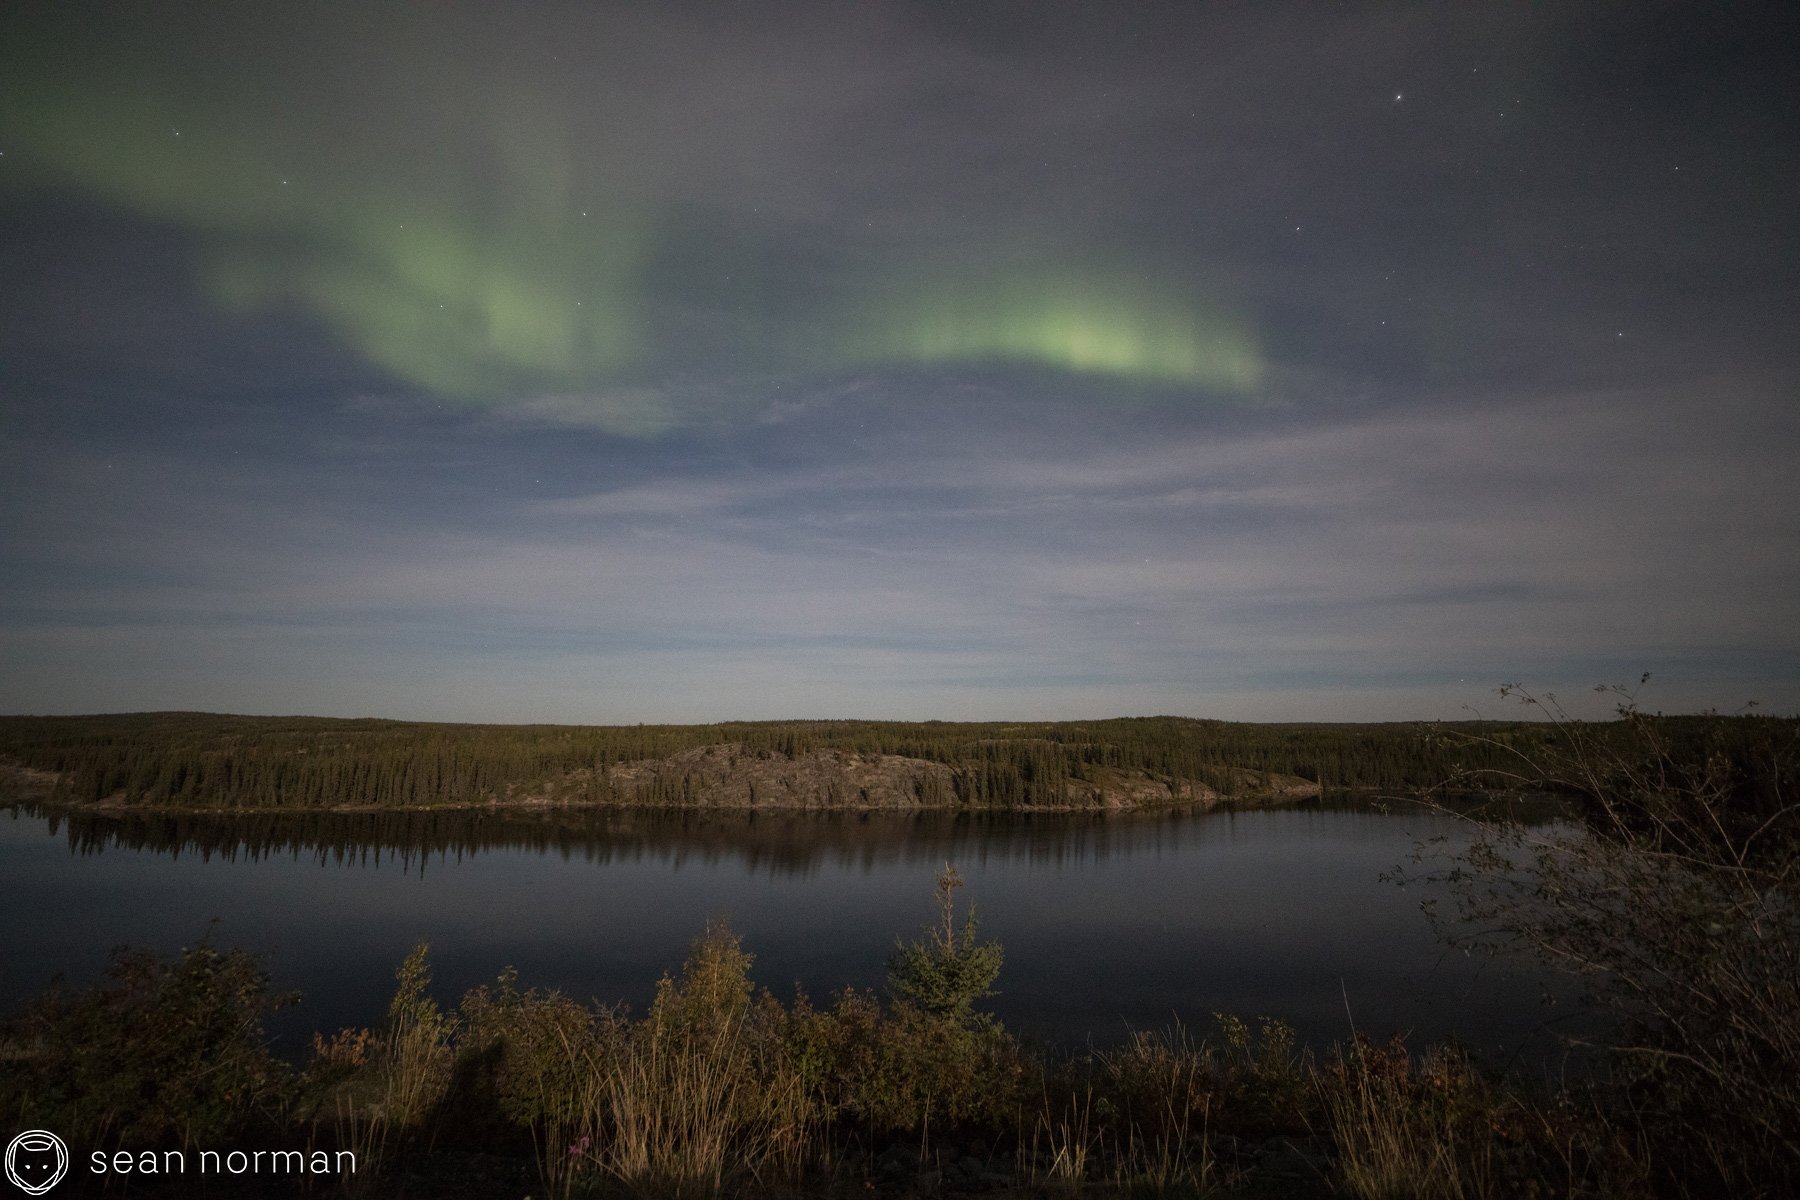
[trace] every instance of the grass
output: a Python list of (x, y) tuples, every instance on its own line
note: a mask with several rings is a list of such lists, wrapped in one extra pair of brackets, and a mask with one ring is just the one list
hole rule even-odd
[[(424, 946), (401, 963), (386, 1025), (316, 1039), (305, 1063), (289, 1068), (265, 1049), (257, 1019), (270, 1003), (265, 979), (246, 956), (198, 947), (170, 964), (128, 954), (109, 985), (83, 993), (54, 992), (9, 1021), (0, 1040), (0, 1110), (19, 1126), (57, 1129), (76, 1149), (249, 1144), (354, 1150), (362, 1169), (335, 1184), (340, 1194), (477, 1196), (515, 1190), (521, 1170), (546, 1196), (705, 1200), (710, 1197), (971, 1194), (1128, 1197), (1339, 1196), (1368, 1200), (1683, 1195), (1680, 1155), (1718, 1154), (1731, 1144), (1728, 1120), (1709, 1122), (1675, 1143), (1654, 1140), (1629, 1104), (1645, 1095), (1638, 1077), (1622, 1092), (1605, 1081), (1540, 1094), (1483, 1074), (1459, 1051), (1356, 1039), (1320, 1054), (1302, 1047), (1283, 1023), (1221, 1016), (1211, 1037), (1180, 1028), (1135, 1033), (1120, 1047), (1068, 1055), (1029, 1049), (991, 1020), (955, 1004), (937, 1012), (848, 990), (817, 1008), (802, 995), (785, 1004), (750, 984), (751, 955), (721, 926), (698, 938), (680, 975), (664, 979), (642, 1017), (520, 985), (511, 970), (445, 1009), (435, 1000)], [(474, 1156), (499, 1163), (502, 1178), (443, 1167)]]
[(1362, 1200), (1467, 1200), (1500, 1195), (1492, 1178), (1485, 1101), (1473, 1074), (1458, 1057), (1441, 1051), (1415, 1064), (1401, 1044), (1379, 1047), (1360, 1037), (1314, 1076), (1337, 1155), (1336, 1170), (1344, 1193)]

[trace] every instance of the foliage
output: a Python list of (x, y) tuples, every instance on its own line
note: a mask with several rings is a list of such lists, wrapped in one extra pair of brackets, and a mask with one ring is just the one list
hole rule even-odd
[(270, 995), (267, 977), (253, 957), (240, 950), (220, 951), (203, 942), (167, 962), (144, 950), (115, 951), (105, 984), (77, 992), (57, 987), (8, 1021), (3, 1034), (9, 1060), (0, 1076), (0, 1110), (16, 1114), (18, 1125), (47, 1127), (92, 1142), (139, 1146), (212, 1144), (278, 1118), (289, 1098), (289, 1073), (264, 1044), (263, 1016), (292, 998)]
[(663, 977), (658, 984), (648, 1019), (659, 1038), (672, 1040), (684, 1046), (710, 1046), (743, 1025), (754, 991), (749, 972), (754, 957), (742, 950), (741, 941), (725, 923), (712, 923), (690, 948), (679, 978)]
[[(120, 974), (170, 992), (165, 1013), (104, 1034), (142, 986), (41, 1000), (12, 1024), (6, 1053), (29, 1069), (2, 1075), (19, 1118), (75, 1134), (100, 1127), (132, 1145), (179, 1137), (210, 1145), (241, 1136), (318, 1146), (320, 1113), (336, 1146), (357, 1150), (358, 1175), (337, 1181), (343, 1191), (411, 1193), (434, 1157), (425, 1134), (436, 1131), (438, 1148), (518, 1155), (529, 1136), (547, 1194), (689, 1198), (755, 1194), (868, 1194), (899, 1183), (908, 1194), (937, 1187), (948, 1162), (961, 1186), (1144, 1196), (1335, 1194), (1366, 1197), (1631, 1196), (1650, 1194), (1657, 1148), (1604, 1091), (1561, 1091), (1542, 1104), (1479, 1075), (1465, 1055), (1440, 1047), (1413, 1058), (1402, 1044), (1358, 1040), (1317, 1062), (1280, 1021), (1221, 1018), (1218, 1039), (1198, 1042), (1182, 1031), (1134, 1034), (1122, 1048), (1066, 1056), (1027, 1049), (995, 1022), (957, 1022), (905, 1002), (886, 1007), (868, 992), (845, 991), (821, 1009), (800, 996), (786, 1005), (750, 984), (751, 957), (723, 926), (709, 928), (642, 1018), (520, 985), (510, 969), (446, 1014), (429, 999), (429, 967), (422, 947), (401, 966), (385, 1031), (346, 1031), (315, 1042), (309, 1083), (324, 1099), (286, 1108), (289, 1124), (218, 1121), (201, 1081), (251, 1083), (277, 1117), (283, 1075), (258, 1041), (227, 1038), (218, 1020), (199, 1019), (206, 1040), (131, 1036), (177, 1024), (175, 1012), (259, 1011), (262, 979), (239, 953), (191, 952), (171, 964), (129, 955)], [(152, 1099), (156, 1122), (128, 1130), (118, 1118), (148, 1093), (95, 1095), (105, 1072), (90, 1039), (127, 1078), (186, 1080)], [(55, 1078), (87, 1080), (80, 1106), (43, 1090)], [(458, 1181), (451, 1194), (486, 1194), (494, 1189)], [(884, 1169), (900, 1156), (904, 1180)]]
[(1416, 1064), (1399, 1037), (1382, 1047), (1359, 1034), (1347, 1049), (1337, 1052), (1315, 1078), (1337, 1153), (1336, 1172), (1346, 1194), (1366, 1200), (1448, 1200), (1513, 1194), (1497, 1180), (1494, 1130), (1488, 1119), (1486, 1092), (1466, 1058), (1453, 1050), (1440, 1049)]
[(1295, 1030), (1284, 1022), (1264, 1016), (1254, 1028), (1242, 1018), (1229, 1014), (1215, 1014), (1223, 1042), (1211, 1057), (1215, 1076), (1228, 1096), (1234, 1124), (1240, 1128), (1258, 1128), (1272, 1132), (1293, 1121), (1295, 1114), (1305, 1114), (1308, 1101), (1306, 1071), (1307, 1063), (1298, 1046)]
[(382, 1116), (399, 1129), (416, 1126), (443, 1095), (447, 1081), (447, 1067), (451, 1060), (450, 1040), (457, 1026), (453, 1015), (442, 1012), (429, 993), (431, 978), (428, 960), (428, 944), (421, 942), (411, 951), (396, 972), (397, 990), (390, 1004), (384, 1040), (385, 1097)]
[[(1051, 1174), (1073, 1157), (1069, 1151), (1084, 1130), (1091, 1130), (1092, 1146), (1088, 1153), (1113, 1149), (1115, 1181), (1123, 1194), (1152, 1197), (1209, 1195), (1223, 1177), (1211, 1136), (1215, 1110), (1227, 1110), (1235, 1118), (1238, 1108), (1223, 1101), (1228, 1088), (1214, 1047), (1194, 1042), (1180, 1026), (1167, 1032), (1134, 1031), (1125, 1045), (1117, 1050), (1094, 1052), (1087, 1061), (1071, 1063), (1075, 1076), (1054, 1090), (1048, 1088), (1039, 1128), (1052, 1135)], [(1081, 1120), (1058, 1119), (1050, 1097), (1063, 1093), (1084, 1098), (1084, 1105), (1067, 1104), (1062, 1111)]]
[(566, 1191), (578, 1157), (575, 1146), (591, 1145), (599, 1131), (601, 1079), (611, 1073), (619, 1056), (624, 1034), (619, 1017), (613, 1010), (589, 1008), (554, 990), (519, 990), (516, 971), (509, 967), (501, 973), (494, 987), (476, 987), (460, 1001), (456, 1073), (447, 1091), (464, 1126), (478, 1121), (481, 1105), (490, 1103), (502, 1121), (530, 1132), (541, 1177), (551, 1193)]
[(1134, 1031), (1123, 1047), (1094, 1054), (1097, 1077), (1094, 1081), (1103, 1098), (1103, 1111), (1114, 1112), (1127, 1127), (1151, 1136), (1167, 1136), (1205, 1128), (1223, 1088), (1218, 1060), (1211, 1048), (1196, 1043), (1180, 1026), (1171, 1031)]
[(552, 989), (519, 990), (516, 970), (508, 967), (493, 985), (474, 988), (459, 1003), (460, 1033), (457, 1046), (462, 1062), (477, 1066), (481, 1089), (493, 1098), (502, 1116), (524, 1127), (559, 1118), (578, 1107), (584, 1098), (574, 1084), (578, 1075), (617, 1054), (618, 1021), (610, 1010), (594, 1010)]
[(629, 1030), (615, 1059), (602, 1072), (609, 1128), (591, 1144), (580, 1144), (578, 1155), (636, 1194), (675, 1197), (715, 1195), (742, 1180), (769, 1183), (795, 1176), (803, 1165), (817, 1112), (808, 1103), (801, 1077), (782, 1047), (778, 1006), (754, 1006), (749, 970), (753, 959), (726, 925), (716, 924), (694, 942), (679, 978), (663, 977), (648, 1016)]
[[(9, 1020), (0, 1039), (0, 1112), (94, 1143), (220, 1145), (237, 1137), (356, 1148), (363, 1169), (341, 1187), (405, 1191), (435, 1144), (513, 1155), (510, 1189), (531, 1146), (547, 1193), (703, 1197), (785, 1190), (798, 1194), (870, 1193), (877, 1179), (920, 1194), (955, 1180), (1034, 1190), (1100, 1188), (1110, 1195), (1331, 1194), (1368, 1197), (1786, 1195), (1795, 1192), (1800, 966), (1795, 888), (1794, 723), (1740, 718), (1670, 720), (1640, 715), (1628, 698), (1617, 722), (1573, 723), (1549, 700), (1545, 737), (1486, 748), (1511, 764), (1479, 785), (1554, 789), (1576, 800), (1580, 819), (1546, 829), (1485, 818), (1443, 872), (1483, 941), (1525, 946), (1585, 972), (1619, 1019), (1614, 1072), (1542, 1095), (1483, 1075), (1460, 1052), (1362, 1040), (1315, 1057), (1280, 1020), (1220, 1017), (1215, 1039), (1141, 1032), (1116, 1049), (1066, 1055), (1027, 1047), (974, 1005), (991, 992), (1004, 956), (955, 905), (960, 880), (950, 867), (937, 878), (937, 921), (890, 960), (892, 1001), (848, 990), (817, 1009), (802, 995), (785, 1004), (751, 983), (752, 957), (726, 926), (709, 927), (642, 1017), (520, 985), (511, 969), (446, 1012), (435, 1002), (423, 944), (402, 962), (384, 1027), (316, 1039), (308, 1072), (296, 1083), (265, 1046), (259, 1022), (273, 1002), (252, 958), (202, 945), (167, 963), (137, 951), (118, 954), (108, 984), (79, 993), (56, 989)], [(902, 1180), (881, 1165), (908, 1162)]]
[(973, 905), (961, 929), (956, 926), (955, 891), (964, 885), (955, 868), (947, 864), (936, 880), (939, 921), (927, 929), (925, 940), (898, 944), (888, 963), (889, 986), (894, 996), (932, 1015), (963, 1026), (977, 1022), (973, 1007), (976, 1001), (996, 994), (992, 988), (1003, 963), (1003, 950), (996, 942), (978, 942), (978, 921)]
[(910, 757), (950, 767), (950, 784), (917, 797), (924, 805), (1014, 809), (1084, 803), (1093, 781), (1119, 770), (1171, 785), (1197, 781), (1229, 797), (1255, 792), (1255, 782), (1273, 773), (1314, 781), (1328, 789), (1418, 789), (1437, 783), (1460, 767), (1500, 767), (1512, 748), (1535, 746), (1543, 734), (1532, 722), (1460, 725), (1481, 739), (1452, 745), (1416, 724), (1247, 724), (1165, 717), (1046, 723), (984, 723), (837, 721), (742, 722), (687, 726), (481, 726), (357, 719), (243, 717), (190, 712), (60, 717), (0, 717), (0, 761), (55, 775), (51, 803), (236, 809), (303, 810), (347, 806), (389, 809), (484, 804), (526, 794), (566, 803), (689, 805), (703, 802), (697, 778), (670, 769), (645, 780), (616, 770), (621, 764), (664, 759), (701, 747), (727, 745), (749, 757), (790, 759), (825, 751)]
[(879, 1134), (975, 1124), (1008, 1126), (1015, 1118), (1028, 1065), (1016, 1041), (995, 1022), (956, 1023), (904, 1004), (886, 1010), (870, 993), (847, 990), (824, 1012), (800, 1007), (794, 1015), (792, 1039), (806, 1085), (816, 1089), (829, 1115)]
[(1459, 902), (1453, 936), (1483, 944), (1524, 948), (1586, 978), (1594, 998), (1617, 1018), (1609, 1043), (1618, 1095), (1611, 1105), (1635, 1124), (1643, 1141), (1660, 1146), (1664, 1185), (1678, 1189), (1729, 1189), (1740, 1195), (1775, 1194), (1800, 1179), (1800, 813), (1800, 740), (1795, 723), (1744, 716), (1673, 720), (1640, 712), (1632, 692), (1618, 688), (1619, 720), (1597, 728), (1571, 718), (1554, 699), (1503, 689), (1546, 714), (1558, 739), (1536, 753), (1519, 755), (1506, 777), (1523, 788), (1561, 792), (1577, 799), (1581, 820), (1542, 830), (1492, 820), (1476, 823), (1471, 843), (1436, 877), (1451, 885)]

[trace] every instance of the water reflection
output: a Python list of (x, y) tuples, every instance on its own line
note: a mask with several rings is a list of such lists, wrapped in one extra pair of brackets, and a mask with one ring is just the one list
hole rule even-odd
[(1064, 814), (724, 813), (613, 810), (145, 816), (35, 813), (0, 822), (0, 909), (39, 915), (8, 930), (1, 1001), (16, 1003), (61, 970), (78, 979), (98, 974), (110, 945), (126, 942), (172, 951), (219, 921), (216, 940), (264, 952), (278, 987), (303, 990), (308, 1002), (282, 1019), (286, 1035), (380, 1021), (397, 962), (418, 939), (431, 940), (440, 998), (448, 1001), (512, 963), (525, 981), (640, 1007), (707, 921), (726, 916), (756, 956), (755, 979), (785, 995), (798, 983), (817, 997), (843, 985), (879, 987), (895, 938), (914, 935), (929, 915), (930, 878), (946, 860), (959, 865), (983, 914), (983, 929), (1008, 951), (994, 1010), (1013, 1027), (1048, 1039), (1113, 1041), (1127, 1028), (1182, 1022), (1205, 1030), (1215, 1011), (1282, 1017), (1315, 1041), (1406, 1030), (1422, 1041), (1452, 1036), (1500, 1055), (1554, 1056), (1538, 979), (1446, 953), (1416, 909), (1419, 897), (1378, 880), (1425, 836), (1460, 837), (1459, 823), (1439, 815), (1338, 807), (1229, 813)]
[[(229, 862), (285, 859), (327, 866), (389, 866), (422, 876), (433, 863), (460, 862), (495, 850), (522, 850), (600, 865), (649, 859), (677, 863), (740, 863), (752, 873), (807, 876), (824, 868), (869, 872), (883, 866), (1016, 860), (1055, 866), (1101, 863), (1117, 853), (1155, 852), (1193, 840), (1195, 832), (1221, 834), (1231, 827), (1214, 821), (1226, 815), (1182, 810), (1128, 814), (1058, 813), (848, 812), (557, 809), (217, 814), (130, 814), (26, 809), (80, 856), (122, 849)], [(1343, 805), (1328, 811), (1368, 814), (1367, 806)]]

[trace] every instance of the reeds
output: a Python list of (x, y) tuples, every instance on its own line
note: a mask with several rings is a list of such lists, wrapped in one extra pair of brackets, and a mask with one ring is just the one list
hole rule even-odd
[[(1213, 1195), (1328, 1194), (1372, 1200), (1468, 1200), (1517, 1195), (1593, 1197), (1708, 1194), (1682, 1180), (1739, 1176), (1747, 1197), (1794, 1194), (1776, 1166), (1725, 1157), (1735, 1144), (1717, 1122), (1686, 1130), (1678, 1143), (1657, 1143), (1646, 1132), (1668, 1127), (1667, 1113), (1630, 1108), (1659, 1096), (1606, 1078), (1533, 1096), (1480, 1074), (1464, 1053), (1359, 1038), (1322, 1055), (1302, 1047), (1282, 1022), (1221, 1017), (1211, 1040), (1181, 1029), (1130, 1034), (1122, 1046), (1073, 1055), (1031, 1051), (996, 1023), (847, 991), (826, 1008), (754, 992), (739, 940), (722, 927), (709, 929), (642, 1018), (541, 990), (521, 991), (511, 970), (446, 1011), (432, 997), (424, 945), (401, 964), (386, 1026), (316, 1040), (304, 1071), (279, 1070), (250, 1022), (265, 1007), (264, 978), (240, 957), (199, 949), (174, 967), (132, 958), (114, 988), (48, 998), (1, 1030), (0, 1112), (97, 1143), (138, 1146), (190, 1139), (203, 1117), (225, 1132), (354, 1151), (360, 1170), (337, 1187), (372, 1195), (444, 1144), (534, 1154), (545, 1193), (557, 1197), (621, 1194), (652, 1200), (702, 1200), (782, 1191), (840, 1195), (879, 1187), (1025, 1188), (1042, 1193), (1181, 1199)], [(123, 1125), (123, 1082), (156, 1102), (156, 1124)], [(196, 1040), (190, 1029), (230, 1028), (235, 1038)]]
[(1024, 1172), (1034, 1185), (1071, 1193), (1079, 1191), (1089, 1182), (1090, 1160), (1096, 1156), (1101, 1134), (1093, 1125), (1093, 1094), (1090, 1090), (1058, 1100), (1046, 1094), (1043, 1107), (1034, 1125), (1029, 1150), (1023, 1161)]
[(1342, 1191), (1361, 1200), (1467, 1200), (1498, 1195), (1492, 1169), (1492, 1143), (1478, 1107), (1465, 1092), (1474, 1078), (1454, 1056), (1430, 1057), (1416, 1069), (1404, 1046), (1397, 1041), (1382, 1048), (1359, 1036), (1313, 1076), (1335, 1151), (1335, 1170)]
[(632, 1043), (605, 1078), (611, 1135), (589, 1152), (601, 1169), (639, 1196), (685, 1200), (720, 1195), (730, 1181), (761, 1178), (777, 1159), (780, 1130), (781, 1096), (765, 1094), (750, 1071), (740, 1023), (733, 1021), (719, 1029), (709, 1044), (684, 1043), (653, 1028)]
[(457, 1024), (454, 1017), (441, 1011), (429, 993), (431, 978), (427, 959), (428, 945), (420, 942), (396, 971), (397, 990), (390, 1006), (382, 1059), (385, 1086), (382, 1105), (384, 1119), (399, 1129), (415, 1129), (424, 1125), (424, 1118), (443, 1095), (449, 1081), (452, 1056), (451, 1041)]

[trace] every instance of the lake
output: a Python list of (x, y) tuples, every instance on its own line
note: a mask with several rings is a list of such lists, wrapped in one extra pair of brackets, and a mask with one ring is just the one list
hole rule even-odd
[(712, 920), (726, 918), (755, 958), (753, 978), (787, 999), (798, 982), (818, 1001), (840, 986), (879, 987), (896, 938), (916, 936), (933, 914), (932, 881), (946, 861), (958, 866), (987, 936), (1006, 948), (993, 1011), (1025, 1036), (1071, 1044), (1117, 1042), (1128, 1028), (1163, 1028), (1177, 1021), (1206, 1034), (1215, 1011), (1285, 1019), (1313, 1043), (1406, 1031), (1415, 1044), (1455, 1036), (1491, 1060), (1551, 1066), (1559, 1051), (1546, 1021), (1574, 1007), (1546, 1008), (1538, 975), (1445, 949), (1418, 910), (1422, 891), (1381, 881), (1425, 837), (1462, 838), (1463, 824), (1442, 814), (1327, 805), (1275, 810), (1082, 814), (580, 812), (254, 815), (246, 818), (0, 815), (0, 910), (8, 914), (0, 964), (0, 1002), (9, 1008), (37, 993), (59, 972), (80, 983), (99, 977), (111, 947), (124, 943), (170, 952), (204, 937), (261, 954), (277, 988), (301, 990), (305, 1000), (270, 1026), (288, 1048), (318, 1030), (381, 1022), (399, 961), (418, 940), (430, 941), (437, 996), (445, 1004), (512, 964), (524, 983), (643, 1009), (660, 974), (678, 969), (689, 943)]

